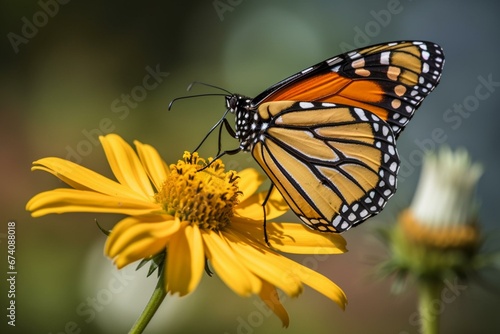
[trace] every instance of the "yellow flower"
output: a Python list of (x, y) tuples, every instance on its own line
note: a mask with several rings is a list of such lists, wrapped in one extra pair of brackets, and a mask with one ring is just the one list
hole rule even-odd
[(322, 234), (307, 229), (301, 224), (268, 222), (284, 213), (288, 208), (279, 193), (274, 190), (266, 205), (267, 221), (267, 231), (270, 247), (264, 242), (263, 217), (262, 203), (267, 193), (255, 193), (264, 180), (254, 169), (246, 169), (238, 173), (233, 171), (225, 172), (223, 163), (219, 159), (209, 165), (195, 153), (185, 153), (183, 160), (169, 166), (161, 159), (157, 151), (151, 146), (134, 141), (138, 154), (119, 136), (111, 134), (100, 139), (111, 168), (118, 182), (112, 180), (69, 161), (57, 158), (45, 158), (34, 162), (33, 170), (43, 170), (53, 174), (75, 189), (55, 189), (35, 195), (27, 204), (27, 209), (36, 217), (52, 213), (81, 212), (100, 212), (124, 214), (128, 216), (119, 222), (113, 229), (105, 244), (105, 254), (112, 258), (119, 269), (140, 259), (149, 259), (158, 254), (165, 252), (165, 290), (172, 294), (186, 295), (195, 290), (199, 283), (207, 261), (228, 287), (241, 296), (256, 294), (268, 305), (281, 320), (284, 326), (288, 326), (289, 320), (286, 311), (279, 300), (276, 288), (281, 289), (286, 295), (294, 297), (300, 294), (305, 283), (345, 308), (346, 296), (339, 287), (324, 276), (283, 256), (280, 252), (303, 254), (336, 254), (345, 252), (345, 241), (339, 234)]

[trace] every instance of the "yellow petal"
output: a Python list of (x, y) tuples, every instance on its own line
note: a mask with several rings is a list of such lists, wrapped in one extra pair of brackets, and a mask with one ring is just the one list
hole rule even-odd
[(238, 181), (238, 187), (242, 194), (239, 199), (241, 203), (242, 202), (255, 193), (260, 186), (266, 178), (255, 169), (251, 168), (248, 168), (238, 172), (238, 176), (241, 178)]
[(231, 220), (231, 229), (237, 231), (242, 234), (246, 236), (247, 238), (260, 241), (262, 245), (265, 245), (264, 231), (263, 227), (264, 227), (262, 220), (255, 220), (237, 216), (234, 216)]
[[(236, 214), (242, 217), (263, 221), (264, 214), (264, 210), (262, 206), (267, 196), (267, 192), (260, 192), (249, 197), (245, 200), (239, 203), (235, 210)], [(267, 220), (270, 220), (280, 216), (287, 212), (289, 208), (282, 195), (274, 188), (266, 203), (265, 209)]]
[(126, 217), (113, 227), (112, 231), (106, 242), (105, 249), (105, 254), (111, 257), (114, 257), (128, 247), (132, 243), (144, 236), (147, 238), (167, 238), (178, 231), (180, 224), (179, 219), (169, 215), (147, 215), (149, 216), (130, 217)]
[(344, 310), (347, 303), (347, 299), (345, 293), (333, 282), (329, 279), (323, 275), (317, 272), (290, 260), (289, 267), (291, 272), (299, 277), (303, 283), (309, 286), (330, 299), (334, 301)]
[[(271, 250), (263, 250), (260, 256), (260, 261), (267, 263), (268, 266), (276, 267), (285, 272), (284, 276), (276, 281), (269, 280), (269, 283), (274, 285), (282, 290), (289, 295), (294, 296), (287, 287), (282, 285), (285, 281), (293, 284), (298, 280), (316, 290), (337, 303), (341, 307), (344, 309), (347, 302), (344, 292), (334, 283), (326, 277), (296, 262), (278, 254)], [(252, 263), (252, 271), (254, 272), (265, 280), (272, 279), (276, 279), (273, 275), (260, 270), (262, 269), (253, 261), (258, 261), (259, 255), (256, 253), (253, 254), (254, 260), (245, 257), (246, 263)], [(248, 247), (251, 242), (245, 243), (238, 243), (238, 247)], [(238, 233), (235, 229), (229, 233), (234, 234)]]
[(288, 296), (296, 296), (302, 292), (302, 284), (296, 275), (290, 274), (290, 270), (284, 263), (289, 261), (283, 262), (284, 257), (274, 252), (265, 246), (255, 243), (236, 232), (230, 231), (226, 231), (224, 234), (230, 242), (229, 244), (239, 260), (252, 272), (264, 280), (284, 291)]
[(139, 141), (134, 141), (140, 159), (149, 177), (158, 191), (162, 188), (163, 184), (165, 181), (169, 172), (168, 167), (155, 148), (149, 145), (140, 143)]
[[(338, 254), (347, 252), (345, 239), (339, 233), (324, 233), (313, 230), (300, 223), (285, 223), (267, 222), (266, 225), (267, 234), (272, 248), (284, 252), (296, 254)], [(239, 217), (233, 217), (231, 227), (241, 233), (257, 240), (263, 240), (264, 236), (263, 225), (262, 221), (247, 219)]]
[(165, 247), (170, 237), (178, 231), (180, 225), (179, 221), (171, 216), (165, 215), (161, 216), (128, 217), (124, 219), (114, 227), (106, 242), (105, 249), (105, 254), (114, 260), (118, 268), (121, 268), (140, 259), (147, 258), (161, 252)]
[(112, 196), (126, 197), (145, 200), (144, 194), (139, 194), (128, 187), (103, 176), (93, 171), (67, 160), (56, 158), (44, 158), (34, 162), (31, 171), (40, 170), (48, 172), (54, 175), (75, 189), (86, 190), (91, 190)]
[(225, 284), (235, 292), (241, 296), (248, 296), (254, 293), (258, 293), (261, 288), (261, 280), (256, 277), (247, 267), (242, 264), (240, 259), (236, 257), (233, 251), (229, 246), (226, 240), (222, 238), (219, 234), (210, 230), (202, 230), (202, 236), (205, 246), (205, 252), (214, 269)]
[(185, 227), (181, 227), (177, 233), (173, 236), (169, 242), (167, 254), (166, 290), (173, 294), (178, 293), (181, 297), (193, 291), (197, 287), (202, 276), (205, 264), (205, 256), (203, 247), (203, 243), (198, 225), (194, 224), (182, 223)]
[[(114, 226), (111, 232), (106, 241), (104, 248), (104, 254), (111, 258), (115, 257), (121, 249), (125, 247), (128, 241), (121, 237), (123, 234), (127, 233), (127, 230), (132, 227), (139, 224), (146, 224), (149, 222), (157, 222), (159, 217), (160, 216), (152, 215), (151, 216), (131, 217), (127, 217), (123, 219)], [(164, 221), (175, 220), (172, 216), (165, 215), (169, 217)], [(116, 246), (117, 241), (121, 245)]]
[(83, 212), (117, 213), (129, 215), (141, 215), (156, 212), (162, 212), (162, 207), (155, 203), (128, 197), (111, 196), (90, 191), (61, 188), (40, 193), (31, 198), (26, 205), (26, 210), (31, 211), (33, 217), (37, 217), (52, 213)]
[(115, 176), (120, 183), (129, 187), (138, 193), (143, 194), (148, 197), (155, 196), (149, 179), (137, 155), (129, 144), (124, 141), (121, 137), (115, 134), (108, 134), (110, 135), (98, 137), (101, 142), (110, 166)]
[(267, 282), (263, 281), (261, 290), (259, 296), (262, 300), (282, 321), (283, 327), (287, 328), (289, 325), (289, 318), (288, 314), (286, 310), (281, 303), (279, 299), (278, 293), (273, 285)]
[(346, 245), (346, 241), (339, 233), (331, 233), (319, 232), (311, 229), (300, 223), (276, 223), (272, 222), (267, 224), (267, 232), (270, 244), (273, 248), (283, 252), (299, 254), (339, 254), (347, 252)]

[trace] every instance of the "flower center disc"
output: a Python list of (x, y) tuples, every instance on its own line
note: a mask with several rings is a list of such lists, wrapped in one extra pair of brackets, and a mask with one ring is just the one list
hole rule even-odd
[(234, 171), (225, 172), (223, 163), (219, 160), (212, 163), (204, 169), (200, 170), (207, 165), (205, 159), (199, 158), (196, 152), (192, 154), (185, 152), (183, 158), (184, 160), (170, 166), (170, 172), (162, 188), (156, 195), (156, 200), (161, 203), (167, 213), (176, 216), (182, 221), (187, 221), (198, 224), (201, 229), (220, 229), (227, 225), (233, 215), (233, 208), (238, 202), (239, 191), (237, 184), (238, 177)]

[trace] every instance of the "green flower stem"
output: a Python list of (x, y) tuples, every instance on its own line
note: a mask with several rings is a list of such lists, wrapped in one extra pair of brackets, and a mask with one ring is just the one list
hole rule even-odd
[(438, 334), (439, 332), (440, 307), (436, 307), (436, 303), (440, 303), (440, 294), (443, 287), (442, 282), (435, 279), (422, 279), (419, 284), (419, 309), (421, 324), (421, 334)]
[(143, 332), (161, 304), (165, 297), (167, 293), (165, 289), (164, 279), (164, 275), (163, 270), (160, 276), (154, 291), (148, 303), (140, 316), (136, 321), (132, 328), (130, 329), (129, 334), (139, 334)]

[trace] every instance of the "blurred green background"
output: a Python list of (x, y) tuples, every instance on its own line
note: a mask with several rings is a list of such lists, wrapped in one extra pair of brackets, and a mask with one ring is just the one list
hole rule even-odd
[[(354, 1), (248, 1), (236, 0), (168, 2), (148, 1), (40, 1), (2, 1), (0, 5), (0, 67), (1, 155), (0, 247), (6, 255), (7, 221), (16, 220), (17, 251), (16, 328), (7, 326), (5, 278), (1, 284), (1, 333), (126, 333), (140, 312), (155, 285), (155, 278), (143, 279), (144, 272), (135, 275), (132, 266), (119, 273), (101, 253), (105, 238), (93, 222), (96, 217), (103, 226), (111, 228), (120, 216), (92, 214), (68, 214), (31, 218), (23, 207), (29, 198), (39, 192), (63, 186), (57, 179), (43, 172), (30, 173), (31, 161), (48, 156), (69, 158), (110, 177), (110, 173), (96, 136), (113, 131), (131, 142), (135, 139), (156, 146), (167, 162), (175, 162), (185, 150), (192, 150), (224, 110), (224, 99), (211, 97), (179, 101), (171, 112), (166, 110), (170, 99), (186, 94), (186, 86), (195, 79), (253, 97), (272, 84), (304, 68), (346, 50), (386, 41), (420, 39), (438, 42), (446, 52), (446, 64), (440, 86), (429, 96), (399, 139), (398, 147), (402, 161), (399, 189), (383, 213), (344, 235), (348, 242), (349, 254), (318, 259), (295, 257), (328, 276), (343, 288), (350, 302), (345, 312), (316, 292), (306, 288), (301, 298), (283, 301), (291, 317), (290, 329), (282, 330), (278, 319), (261, 310), (256, 299), (242, 299), (233, 293), (216, 278), (205, 277), (197, 292), (183, 299), (169, 298), (148, 329), (147, 333), (396, 333), (417, 333), (415, 288), (410, 284), (404, 295), (390, 295), (390, 280), (380, 281), (373, 277), (374, 265), (387, 256), (384, 246), (374, 238), (374, 227), (392, 224), (400, 210), (410, 203), (418, 178), (423, 150), (436, 147), (443, 142), (453, 148), (465, 147), (486, 169), (479, 183), (480, 223), (491, 240), (485, 247), (491, 249), (498, 238), (499, 140), (500, 64), (499, 60), (500, 6), (497, 1), (414, 1), (410, 0)], [(485, 271), (451, 302), (441, 304), (443, 333), (499, 333), (499, 272)], [(247, 153), (226, 158), (228, 167), (239, 169), (256, 165)], [(216, 153), (215, 136), (200, 152), (206, 156)], [(198, 85), (191, 93), (208, 93), (214, 90)], [(229, 138), (223, 142), (228, 150), (238, 145)], [(144, 78), (151, 72), (157, 72), (156, 81)], [(1, 267), (6, 274), (6, 256), (2, 254)], [(284, 219), (297, 221), (292, 214)]]

